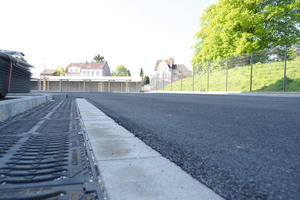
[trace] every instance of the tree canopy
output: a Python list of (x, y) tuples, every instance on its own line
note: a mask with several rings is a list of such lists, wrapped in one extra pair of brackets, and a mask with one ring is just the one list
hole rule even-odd
[(144, 78), (144, 73), (142, 67), (140, 70), (140, 77)]
[(62, 73), (63, 77), (65, 75), (66, 67), (64, 66), (57, 66), (56, 71), (55, 69), (56, 76), (60, 76)]
[(130, 70), (123, 66), (124, 65), (119, 65), (111, 74), (111, 76), (131, 76)]
[(191, 62), (194, 64), (202, 63), (207, 61), (229, 57), (275, 47), (286, 45), (290, 46), (300, 40), (300, 31), (299, 27), (300, 19), (300, 0), (219, 0), (219, 2), (210, 6), (204, 11), (202, 16), (199, 21), (200, 29), (194, 36), (196, 43), (192, 48), (194, 49), (194, 55)]
[(142, 81), (142, 85), (146, 85), (151, 83), (150, 82), (149, 76), (145, 76)]
[(98, 54), (94, 56), (93, 60), (96, 62), (104, 62), (105, 61), (104, 56), (100, 56), (100, 54)]

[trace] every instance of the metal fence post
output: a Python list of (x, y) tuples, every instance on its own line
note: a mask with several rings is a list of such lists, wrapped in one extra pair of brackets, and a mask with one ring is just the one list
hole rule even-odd
[(183, 66), (181, 69), (181, 92), (182, 90), (182, 78)]
[(283, 92), (285, 92), (286, 78), (286, 68), (287, 54), (287, 45), (285, 45), (285, 57), (284, 72), (284, 79), (283, 88)]
[(253, 52), (251, 52), (251, 67), (250, 80), (250, 93), (252, 90), (252, 77), (253, 63)]
[(172, 79), (173, 80), (172, 76), (173, 72), (173, 69), (171, 69), (171, 92), (172, 90), (172, 81), (173, 83)]
[(163, 73), (163, 80), (162, 78), (163, 84), (163, 92), (164, 90), (164, 70)]
[(226, 58), (226, 91), (227, 93), (228, 81), (228, 58)]
[(207, 77), (207, 93), (209, 90), (209, 62), (208, 60), (208, 64)]
[(193, 92), (194, 90), (194, 68), (195, 68), (193, 64)]

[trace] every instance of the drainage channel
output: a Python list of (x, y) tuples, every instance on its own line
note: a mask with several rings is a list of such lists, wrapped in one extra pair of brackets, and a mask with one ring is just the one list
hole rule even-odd
[(11, 119), (0, 123), (0, 199), (70, 199), (74, 200), (85, 199), (91, 200), (96, 199), (103, 199), (98, 180), (97, 170), (95, 170), (93, 161), (82, 132), (75, 101), (74, 99), (64, 99), (51, 101)]

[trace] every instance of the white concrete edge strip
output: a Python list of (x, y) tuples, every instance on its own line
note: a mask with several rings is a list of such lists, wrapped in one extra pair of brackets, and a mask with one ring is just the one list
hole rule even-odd
[(94, 155), (94, 158), (97, 163), (100, 177), (106, 193), (106, 198), (113, 200), (126, 199), (130, 200), (134, 199), (145, 200), (151, 200), (155, 199), (159, 200), (178, 199), (192, 200), (223, 199), (213, 191), (192, 177), (176, 165), (145, 144), (131, 133), (116, 123), (102, 112), (84, 99), (76, 99), (83, 125), (84, 133), (88, 139)]

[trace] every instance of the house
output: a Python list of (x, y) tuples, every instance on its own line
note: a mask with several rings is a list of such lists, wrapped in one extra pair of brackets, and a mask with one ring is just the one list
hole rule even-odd
[(98, 62), (74, 63), (70, 63), (66, 68), (65, 76), (78, 76), (95, 77), (110, 76), (110, 69), (107, 61), (103, 62)]
[(56, 69), (46, 69), (44, 70), (40, 73), (40, 76), (56, 76), (56, 71), (55, 73)]
[(165, 81), (169, 82), (173, 81), (172, 82), (189, 77), (191, 77), (193, 76), (192, 71), (191, 71), (186, 67), (182, 64), (174, 64), (174, 58), (169, 58), (169, 60), (157, 60), (156, 63), (154, 71), (154, 75), (152, 75), (151, 79), (162, 79)]

